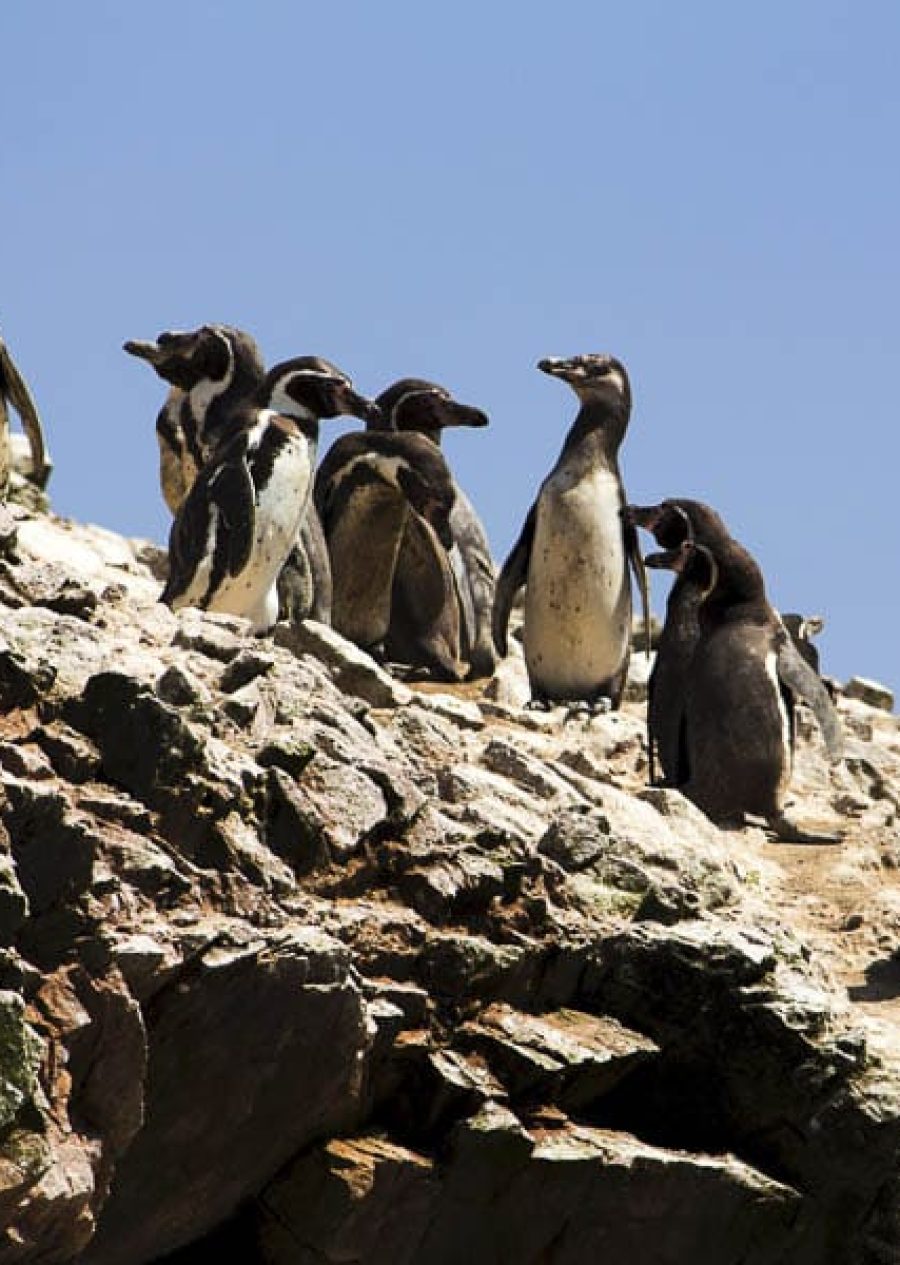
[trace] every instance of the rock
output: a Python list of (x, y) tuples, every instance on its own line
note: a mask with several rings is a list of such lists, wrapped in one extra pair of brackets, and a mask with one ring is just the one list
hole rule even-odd
[[(369, 1042), (362, 1000), (340, 947), (318, 932), (310, 931), (270, 943), (260, 952), (237, 949), (208, 950), (184, 973), (154, 995), (147, 1007), (148, 1089), (145, 1126), (119, 1165), (100, 1229), (83, 1257), (85, 1265), (111, 1265), (152, 1259), (200, 1236), (230, 1214), (270, 1176), (314, 1138), (349, 1128), (359, 1107), (362, 1061)], [(320, 1033), (328, 1032), (328, 1057), (323, 1059)], [(224, 1156), (240, 1156), (240, 1164), (220, 1163)]]
[(845, 765), (830, 769), (807, 717), (800, 716), (791, 810), (816, 821), (840, 814), (847, 840), (836, 850), (773, 844), (760, 828), (718, 830), (676, 790), (647, 786), (644, 705), (630, 701), (609, 716), (521, 710), (524, 669), (517, 644), (490, 684), (408, 688), (330, 630), (309, 624), (255, 639), (243, 619), (167, 610), (157, 600), (166, 560), (158, 549), (13, 505), (0, 570), (0, 1261), (200, 1265), (204, 1260), (393, 1262), (651, 1260), (770, 1265), (868, 1265), (900, 1254), (896, 1171), (900, 1145), (900, 1051), (894, 1019), (900, 971), (900, 719), (861, 698), (837, 696), (847, 737)]
[(519, 655), (510, 655), (499, 663), (484, 689), (484, 698), (518, 711), (526, 706), (531, 696), (530, 686), (523, 658)]
[(81, 700), (69, 710), (70, 721), (95, 741), (100, 751), (105, 775), (113, 782), (126, 788), (144, 803), (157, 803), (160, 788), (176, 786), (188, 771), (198, 766), (202, 757), (202, 745), (177, 712), (154, 696), (151, 690), (120, 672), (103, 672), (92, 676), (87, 682)]
[(330, 1260), (364, 1261), (371, 1265), (414, 1265), (423, 1259), (416, 1254), (434, 1203), (435, 1183), (432, 1178), (432, 1162), (411, 1150), (376, 1136), (332, 1141), (294, 1165), (265, 1191), (265, 1215), (259, 1236), (260, 1259), (272, 1265), (295, 1265), (299, 1261)]
[(464, 1047), (479, 1051), (503, 1083), (514, 1102), (558, 1103), (568, 1111), (581, 1110), (614, 1088), (631, 1070), (656, 1052), (656, 1045), (612, 1020), (566, 1009), (539, 1016), (525, 1015), (500, 1002), (486, 1008), (477, 1019), (464, 1025), (458, 1039)]
[(466, 1260), (508, 1260), (527, 1265), (552, 1259), (563, 1265), (579, 1265), (587, 1260), (644, 1260), (648, 1240), (660, 1265), (761, 1263), (776, 1261), (777, 1245), (797, 1216), (799, 1194), (729, 1157), (674, 1156), (623, 1136), (580, 1127), (530, 1135), (508, 1114), (493, 1107), (458, 1129), (450, 1156), (441, 1164), (386, 1139), (367, 1136), (326, 1144), (292, 1168), (265, 1196), (266, 1216), (260, 1233), (261, 1258), (272, 1265), (305, 1260), (354, 1260), (370, 1262), (411, 1262), (446, 1265)]
[(863, 677), (854, 676), (841, 688), (845, 697), (858, 700), (871, 707), (888, 712), (892, 712), (894, 707), (894, 696), (891, 690), (879, 683)]
[(307, 619), (299, 624), (277, 624), (274, 633), (275, 643), (288, 649), (298, 656), (313, 655), (326, 665), (333, 680), (341, 691), (363, 699), (374, 707), (393, 708), (407, 705), (413, 699), (413, 693), (408, 686), (394, 679), (366, 653), (329, 627)]
[(18, 879), (17, 870), (12, 857), (0, 852), (0, 946), (8, 946), (13, 944), (17, 934), (29, 913), (29, 905)]
[(196, 702), (202, 697), (202, 690), (198, 683), (189, 672), (173, 664), (168, 667), (160, 676), (156, 684), (156, 692), (162, 700), (175, 706), (187, 706)]

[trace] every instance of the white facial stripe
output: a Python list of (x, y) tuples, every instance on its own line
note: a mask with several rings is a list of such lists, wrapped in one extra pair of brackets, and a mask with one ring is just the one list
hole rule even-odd
[(227, 390), (231, 384), (234, 374), (234, 358), (232, 346), (228, 338), (217, 329), (212, 327), (211, 332), (225, 347), (228, 360), (228, 366), (224, 375), (221, 379), (202, 379), (189, 393), (190, 406), (195, 418), (201, 418), (205, 416), (213, 401)]
[(702, 598), (705, 599), (715, 588), (717, 584), (719, 575), (719, 569), (714, 556), (709, 550), (704, 549), (704, 553), (707, 559), (710, 570), (710, 578), (709, 582), (704, 588), (702, 592)]
[(269, 408), (261, 411), (259, 416), (269, 418), (274, 412), (297, 418), (313, 421), (317, 421), (317, 415), (308, 408), (297, 401), (286, 392), (283, 385), (279, 384), (271, 395)]
[(285, 377), (311, 377), (327, 379), (336, 382), (340, 382), (347, 386), (351, 386), (351, 379), (330, 371), (308, 368), (291, 370)]
[(399, 479), (398, 475), (400, 468), (405, 467), (406, 463), (403, 459), (396, 457), (388, 457), (378, 454), (366, 453), (355, 457), (342, 468), (332, 479), (329, 490), (329, 497), (351, 476), (354, 470), (362, 466), (375, 472), (386, 482), (395, 487), (399, 488)]
[(625, 385), (623, 377), (619, 370), (612, 368), (606, 376), (606, 380), (614, 383), (620, 394), (625, 394)]

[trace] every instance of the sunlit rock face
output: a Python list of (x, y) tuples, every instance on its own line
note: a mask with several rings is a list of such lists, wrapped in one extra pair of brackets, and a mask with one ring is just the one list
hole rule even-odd
[(407, 686), (330, 630), (311, 624), (255, 639), (241, 619), (167, 610), (157, 602), (166, 559), (155, 547), (11, 505), (0, 560), (0, 1261), (102, 1265), (235, 1259), (271, 1264), (619, 1261), (708, 1265), (852, 1265), (900, 1258), (900, 964), (900, 728), (872, 682), (837, 697), (847, 738), (845, 763), (829, 767), (814, 723), (800, 711), (792, 811), (799, 820), (845, 830), (840, 847), (788, 846), (753, 828), (721, 832), (675, 790), (648, 788), (644, 736), (646, 665), (636, 659), (623, 710), (599, 716), (525, 711), (521, 658), (511, 657), (484, 686)]

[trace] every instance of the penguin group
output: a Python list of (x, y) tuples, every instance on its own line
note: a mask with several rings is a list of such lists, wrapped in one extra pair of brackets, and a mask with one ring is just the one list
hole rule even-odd
[[(171, 388), (156, 422), (162, 494), (174, 517), (169, 538), (169, 576), (160, 599), (176, 610), (186, 606), (245, 616), (254, 634), (268, 633), (279, 618), (325, 621), (394, 671), (413, 679), (455, 682), (487, 678), (509, 651), (510, 624), (521, 591), (521, 640), (533, 707), (591, 714), (621, 706), (632, 650), (633, 584), (640, 596), (647, 653), (650, 624), (646, 566), (675, 572), (648, 686), (648, 749), (650, 783), (678, 789), (721, 825), (759, 816), (783, 841), (832, 842), (835, 838), (804, 831), (786, 816), (798, 699), (811, 706), (832, 761), (841, 759), (841, 728), (810, 639), (822, 623), (779, 615), (769, 603), (760, 567), (710, 506), (673, 497), (645, 507), (628, 504), (618, 459), (632, 411), (631, 384), (623, 362), (606, 353), (542, 359), (537, 368), (570, 386), (580, 404), (556, 462), (541, 484), (516, 542), (498, 574), (479, 515), (455, 480), (440, 446), (445, 428), (485, 428), (487, 413), (455, 399), (447, 387), (415, 376), (399, 379), (371, 399), (358, 393), (347, 373), (319, 356), (298, 356), (267, 371), (254, 339), (229, 325), (208, 325), (191, 332), (166, 332), (153, 342), (129, 341), (124, 350), (148, 362)], [(320, 420), (352, 416), (364, 425), (339, 437), (316, 466)], [(659, 550), (641, 558), (637, 529), (650, 531)]]

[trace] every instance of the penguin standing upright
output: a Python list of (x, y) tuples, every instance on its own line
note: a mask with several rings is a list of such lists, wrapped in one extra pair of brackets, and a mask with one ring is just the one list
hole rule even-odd
[[(450, 559), (456, 578), (461, 610), (461, 657), (469, 664), (469, 677), (475, 679), (492, 674), (496, 661), (491, 625), (496, 579), (496, 570), (487, 537), (473, 505), (454, 478), (454, 500), (450, 515), (451, 546)], [(446, 388), (425, 380), (407, 377), (396, 382), (376, 397), (386, 424), (393, 430), (423, 434), (440, 448), (443, 430), (450, 427), (484, 427), (489, 421), (483, 410), (457, 402)], [(421, 573), (418, 563), (430, 555), (415, 538), (419, 519), (413, 516), (403, 540), (394, 578), (392, 629), (390, 639), (400, 659), (409, 658), (407, 630), (414, 630), (419, 626), (417, 594), (421, 592)]]
[(177, 514), (170, 536), (170, 575), (161, 599), (175, 609), (192, 605), (208, 610), (248, 616), (255, 632), (266, 632), (278, 617), (277, 575), (296, 540), (311, 489), (320, 419), (346, 414), (368, 419), (378, 415), (377, 405), (354, 392), (348, 376), (322, 358), (306, 356), (283, 362), (269, 372), (251, 399), (229, 423), (228, 432), (201, 470)]
[[(650, 781), (656, 783), (655, 769), (658, 760), (665, 785), (677, 786), (687, 778), (682, 731), (685, 693), (689, 668), (699, 636), (698, 610), (701, 598), (700, 587), (677, 574), (667, 601), (664, 625), (658, 641), (655, 660), (648, 683), (647, 721)], [(720, 517), (709, 507), (697, 501), (668, 499), (658, 506), (645, 507), (629, 506), (626, 513), (629, 521), (652, 532), (658, 544), (667, 550), (676, 550), (691, 539), (699, 543), (714, 542), (728, 532)]]
[(646, 625), (649, 620), (645, 578), (633, 526), (624, 520), (625, 495), (617, 457), (631, 414), (631, 389), (624, 365), (612, 356), (597, 354), (539, 361), (539, 369), (570, 384), (582, 404), (556, 464), (544, 482), (498, 578), (493, 620), (494, 640), (501, 655), (506, 655), (508, 619), (517, 590), (526, 585), (523, 637), (525, 657), (534, 703), (541, 705), (558, 702), (618, 707), (623, 693), (630, 653), (632, 602), (629, 561), (639, 579)]
[[(693, 657), (701, 637), (700, 608), (705, 596), (691, 569), (681, 574), (675, 566), (676, 578), (667, 600), (666, 617), (648, 687), (648, 731), (651, 771), (658, 756), (665, 784), (679, 786), (688, 779), (685, 733), (685, 702)], [(644, 507), (628, 506), (627, 514), (631, 522), (651, 532), (665, 552), (647, 563), (651, 566), (665, 566), (668, 556), (678, 560), (680, 550), (692, 544), (720, 550), (725, 540), (738, 549), (721, 517), (705, 503), (685, 498), (669, 498), (657, 505)], [(813, 709), (833, 759), (840, 756), (841, 742), (839, 721), (824, 686), (814, 671), (809, 670), (794, 642), (778, 638), (777, 671), (783, 690), (789, 691), (789, 708), (795, 695), (804, 699)]]
[[(160, 457), (160, 479), (163, 496), (171, 513), (176, 515), (205, 462), (236, 425), (240, 426), (241, 408), (265, 379), (264, 361), (255, 340), (242, 330), (224, 324), (207, 324), (189, 332), (162, 332), (155, 342), (134, 340), (126, 341), (123, 350), (149, 363), (171, 389), (155, 423)], [(317, 516), (310, 502), (301, 524), (299, 539), (289, 554), (278, 585), (283, 615), (298, 620), (310, 616), (326, 623), (330, 621), (331, 581), (327, 550)]]
[[(450, 517), (455, 494), (454, 482), (439, 448), (423, 435), (376, 429), (344, 435), (332, 445), (316, 475), (315, 498), (328, 543), (333, 580), (333, 625), (340, 633), (380, 658), (398, 659), (416, 672), (424, 672), (442, 680), (460, 681), (466, 672), (460, 657), (460, 606), (449, 553), (452, 542)], [(409, 625), (397, 629), (394, 604), (396, 570), (402, 550), (407, 548), (406, 563), (416, 585), (410, 591)]]
[[(665, 501), (661, 506), (630, 510), (630, 517), (671, 540), (677, 519), (690, 523), (680, 542), (646, 558), (649, 567), (666, 567), (678, 573), (682, 593), (697, 614), (694, 651), (685, 652), (686, 640), (679, 642), (679, 653), (687, 653), (683, 667), (684, 691), (677, 713), (678, 749), (674, 762), (681, 790), (712, 818), (725, 824), (749, 814), (763, 817), (782, 839), (800, 842), (835, 842), (835, 836), (811, 834), (790, 823), (784, 815), (784, 802), (791, 775), (794, 733), (793, 708), (797, 695), (810, 701), (823, 730), (831, 759), (839, 759), (841, 742), (839, 722), (822, 683), (798, 654), (784, 626), (768, 602), (762, 573), (749, 552), (731, 537), (718, 515), (700, 503)], [(672, 689), (672, 706), (678, 702)]]
[(256, 390), (265, 377), (265, 367), (256, 341), (244, 331), (222, 324), (206, 324), (193, 331), (166, 331), (154, 341), (128, 340), (123, 350), (149, 363), (163, 380), (170, 384), (169, 394), (157, 417), (156, 429), (160, 458), (160, 480), (164, 499), (172, 514), (176, 514), (210, 453), (228, 432), (234, 410)]

